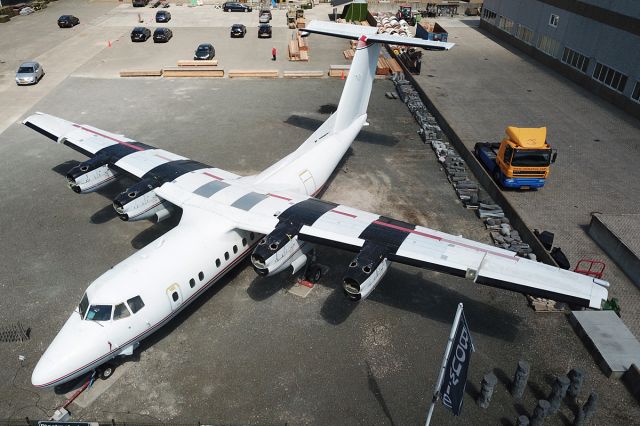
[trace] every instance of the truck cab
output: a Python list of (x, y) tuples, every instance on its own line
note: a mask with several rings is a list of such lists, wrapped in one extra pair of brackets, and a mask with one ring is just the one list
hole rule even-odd
[(546, 142), (546, 127), (536, 128), (527, 128), (507, 127), (505, 132), (507, 136), (499, 143), (478, 143), (475, 147), (476, 155), (500, 185), (506, 188), (527, 189), (535, 189), (543, 187), (549, 174), (550, 165), (555, 161), (557, 154)]

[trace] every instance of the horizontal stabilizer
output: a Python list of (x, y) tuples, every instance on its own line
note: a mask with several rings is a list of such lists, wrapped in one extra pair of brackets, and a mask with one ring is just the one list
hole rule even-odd
[(313, 33), (355, 40), (365, 35), (367, 42), (372, 43), (373, 42), (377, 43), (396, 44), (420, 47), (431, 50), (449, 50), (456, 44), (452, 43), (440, 42), (402, 36), (385, 34), (377, 34), (377, 28), (373, 27), (349, 24), (342, 24), (330, 22), (318, 21), (315, 20), (310, 22), (306, 28), (300, 30), (301, 33)]

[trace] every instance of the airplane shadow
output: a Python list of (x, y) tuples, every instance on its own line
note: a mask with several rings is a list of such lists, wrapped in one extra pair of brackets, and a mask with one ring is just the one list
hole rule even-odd
[[(356, 138), (355, 141), (371, 144), (387, 146), (389, 147), (394, 146), (400, 142), (396, 137), (373, 132), (362, 129)], [(297, 115), (291, 115), (284, 123), (307, 130), (314, 131), (318, 129), (324, 122), (323, 120), (319, 120), (314, 118)]]
[(149, 222), (153, 224), (139, 233), (131, 240), (132, 247), (136, 249), (141, 249), (156, 239), (165, 234), (179, 224), (182, 214), (182, 209), (176, 209), (171, 215), (170, 217), (160, 222)]
[[(333, 289), (322, 305), (320, 313), (326, 322), (333, 325), (339, 325), (348, 319), (352, 312), (360, 306), (365, 309), (367, 303), (379, 303), (413, 313), (432, 320), (447, 324), (453, 321), (458, 303), (464, 303), (466, 317), (473, 332), (510, 342), (514, 341), (519, 333), (520, 318), (510, 313), (475, 299), (424, 277), (423, 271), (419, 270), (413, 273), (392, 267), (377, 287), (365, 301), (353, 302), (344, 295), (341, 285), (343, 272), (354, 254), (330, 248), (317, 247), (318, 257), (321, 264), (337, 266), (323, 276), (318, 284)], [(296, 278), (279, 275), (266, 278), (256, 276), (246, 291), (253, 300), (261, 301), (271, 297)], [(467, 281), (460, 279), (460, 286), (469, 285)], [(483, 291), (477, 285), (473, 291)]]

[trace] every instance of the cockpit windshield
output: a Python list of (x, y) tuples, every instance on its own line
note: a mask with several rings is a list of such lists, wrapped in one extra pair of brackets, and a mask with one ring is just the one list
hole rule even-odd
[(86, 316), (86, 320), (101, 321), (107, 321), (111, 319), (112, 305), (91, 305), (88, 311)]
[(89, 305), (88, 297), (87, 297), (86, 293), (85, 293), (79, 305), (79, 312), (82, 319), (84, 319), (87, 310)]

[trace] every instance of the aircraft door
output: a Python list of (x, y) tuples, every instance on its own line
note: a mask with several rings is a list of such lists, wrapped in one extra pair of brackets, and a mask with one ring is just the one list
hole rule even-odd
[(312, 195), (315, 193), (316, 189), (316, 185), (312, 175), (310, 171), (306, 170), (301, 173), (300, 173), (299, 177), (304, 186), (307, 195)]
[(182, 293), (180, 287), (177, 283), (175, 283), (166, 289), (167, 297), (168, 297), (172, 312), (179, 308), (183, 301)]

